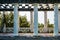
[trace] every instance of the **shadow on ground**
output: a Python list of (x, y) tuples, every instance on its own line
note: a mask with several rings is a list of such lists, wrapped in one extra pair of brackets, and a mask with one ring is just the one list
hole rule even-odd
[(37, 36), (30, 37), (24, 36), (13, 36), (15, 37), (7, 36), (0, 36), (0, 40), (60, 40), (60, 36), (50, 37), (49, 37)]

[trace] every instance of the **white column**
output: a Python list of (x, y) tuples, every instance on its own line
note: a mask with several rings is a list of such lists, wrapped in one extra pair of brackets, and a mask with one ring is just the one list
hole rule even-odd
[[(18, 28), (19, 32), (21, 27), (20, 26), (20, 18), (19, 19), (19, 30)], [(20, 17), (20, 11), (18, 11), (19, 17)]]
[(6, 27), (5, 20), (6, 22), (5, 17), (5, 11), (3, 11), (3, 30), (4, 34), (6, 31)]
[(19, 24), (19, 19), (18, 8), (18, 3), (14, 3), (14, 36), (18, 36), (18, 32)]
[(54, 36), (58, 36), (58, 4), (54, 4), (54, 14), (55, 12), (54, 17)]
[(60, 12), (59, 10), (58, 17), (58, 23), (59, 33), (60, 31)]
[(33, 24), (34, 26), (33, 21), (33, 11), (30, 11), (30, 20), (31, 18), (30, 25), (30, 29), (32, 33), (33, 31), (33, 27), (34, 29)]
[(34, 36), (37, 36), (38, 34), (38, 6), (37, 8), (38, 4), (36, 3), (34, 3)]
[(44, 32), (47, 32), (47, 11), (44, 11)]

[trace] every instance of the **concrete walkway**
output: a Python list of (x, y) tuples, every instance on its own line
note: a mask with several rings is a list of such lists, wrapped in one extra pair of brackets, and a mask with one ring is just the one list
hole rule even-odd
[(38, 36), (33, 36), (33, 33), (19, 33), (19, 36), (12, 36), (15, 34), (11, 33), (0, 33), (0, 40), (60, 40), (60, 36), (53, 36), (53, 34), (51, 33), (39, 33)]
[[(38, 36), (53, 36), (53, 33), (39, 33)], [(19, 33), (19, 36), (33, 36), (33, 33)], [(0, 36), (13, 36), (15, 34), (11, 33), (0, 33)], [(59, 35), (60, 35), (60, 34), (59, 33)]]

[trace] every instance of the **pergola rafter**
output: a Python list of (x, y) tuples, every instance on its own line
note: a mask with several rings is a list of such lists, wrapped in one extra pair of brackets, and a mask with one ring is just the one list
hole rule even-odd
[[(44, 10), (49, 11), (55, 10), (54, 9), (54, 4), (38, 4), (38, 11), (46, 11)], [(29, 11), (33, 10), (34, 6), (35, 5), (31, 4), (25, 3), (27, 4), (19, 4), (18, 10), (21, 11)], [(14, 7), (14, 5), (12, 4), (0, 4), (0, 11), (13, 11)], [(60, 4), (58, 4), (59, 6), (58, 5), (59, 8), (58, 9), (60, 10)]]

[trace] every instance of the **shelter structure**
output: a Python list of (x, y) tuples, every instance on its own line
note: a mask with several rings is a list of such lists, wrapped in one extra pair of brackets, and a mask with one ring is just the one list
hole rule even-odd
[[(58, 35), (58, 27), (60, 23), (59, 23), (60, 22), (60, 19), (59, 19), (60, 16), (59, 16), (60, 14), (59, 14), (59, 10), (60, 10), (60, 0), (0, 0), (0, 11), (14, 11), (14, 36), (17, 36), (18, 35), (18, 28), (19, 28), (19, 18), (18, 18), (18, 11), (31, 11), (31, 26), (33, 26), (34, 25), (34, 27), (33, 28), (34, 30), (33, 31), (35, 32), (33, 34), (34, 34), (34, 36), (37, 36), (38, 35), (38, 11), (44, 11), (45, 13), (44, 13), (44, 20), (46, 21), (44, 22), (45, 24), (44, 24), (44, 28), (47, 28), (47, 14), (46, 14), (47, 12), (46, 11), (52, 11), (53, 10), (55, 14), (54, 14), (54, 36), (57, 36)], [(33, 14), (32, 11), (34, 11), (34, 24), (32, 18), (33, 18)], [(23, 5), (24, 4), (24, 5)], [(59, 15), (58, 15), (59, 14)]]

